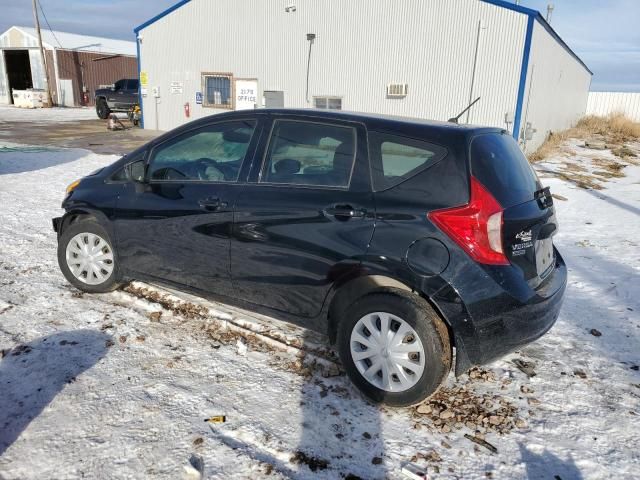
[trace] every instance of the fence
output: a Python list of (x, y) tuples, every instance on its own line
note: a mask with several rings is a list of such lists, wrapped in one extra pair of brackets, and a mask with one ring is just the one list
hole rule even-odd
[(619, 112), (623, 113), (628, 117), (635, 121), (640, 122), (640, 92), (589, 92), (586, 113), (588, 115), (596, 115), (603, 116), (612, 113)]

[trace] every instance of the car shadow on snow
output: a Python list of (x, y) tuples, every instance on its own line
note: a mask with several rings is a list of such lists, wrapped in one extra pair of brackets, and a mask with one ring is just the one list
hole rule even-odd
[(598, 190), (586, 189), (586, 192), (595, 197), (608, 203), (612, 205), (620, 208), (636, 215), (640, 215), (640, 208), (634, 206), (617, 199), (613, 197), (607, 195)]
[[(578, 309), (592, 314), (576, 319), (578, 323), (582, 323), (585, 327), (603, 329), (603, 336), (596, 344), (604, 344), (603, 352), (612, 358), (616, 356), (616, 345), (608, 342), (615, 342), (617, 337), (623, 337), (632, 339), (636, 342), (640, 341), (640, 332), (637, 328), (633, 328), (633, 323), (625, 318), (634, 315), (640, 308), (637, 294), (634, 289), (638, 275), (637, 270), (632, 266), (607, 258), (592, 248), (587, 248), (581, 256), (574, 255), (566, 258), (570, 276), (576, 272), (580, 281), (593, 285), (593, 291), (581, 291), (570, 286), (565, 303), (571, 310)], [(599, 296), (605, 297), (610, 301), (618, 303), (619, 311), (612, 310), (609, 305), (599, 300)], [(598, 312), (609, 317), (615, 316), (616, 320), (603, 322), (598, 316)], [(593, 319), (587, 326), (585, 319)]]
[[(336, 375), (336, 371), (327, 377), (320, 372), (327, 371), (313, 363), (313, 359), (305, 358), (298, 373), (306, 378), (300, 383), (299, 410), (300, 414), (290, 421), (300, 423), (299, 436), (292, 441), (292, 446), (283, 451), (282, 447), (266, 448), (224, 433), (217, 429), (211, 428), (215, 440), (263, 465), (269, 466), (268, 472), (274, 471), (288, 478), (299, 480), (315, 479), (379, 480), (387, 478), (388, 472), (385, 463), (385, 444), (381, 426), (381, 408), (366, 401), (345, 375)], [(317, 334), (309, 331), (303, 336), (304, 344), (300, 349), (310, 352), (319, 346)]]
[[(309, 470), (301, 468), (301, 472), (306, 470), (307, 475), (302, 474), (298, 478), (344, 478), (353, 480), (362, 479), (372, 480), (387, 478), (388, 471), (385, 465), (385, 444), (381, 426), (381, 408), (364, 399), (346, 375), (326, 377), (317, 373), (302, 384), (300, 400), (302, 423), (302, 433), (299, 439), (293, 461), (301, 466), (306, 465)], [(312, 332), (307, 332), (303, 342), (312, 349), (317, 343), (317, 336)]]
[(81, 373), (90, 368), (106, 355), (109, 336), (101, 332), (87, 329), (55, 333), (17, 346), (4, 352), (4, 357), (0, 362), (0, 457), (27, 427), (32, 420), (36, 418), (64, 387), (74, 382)]
[(79, 149), (64, 149), (49, 147), (21, 146), (0, 146), (0, 175), (22, 173), (44, 169), (67, 163), (72, 162), (87, 155), (87, 152)]
[(528, 450), (526, 446), (519, 444), (522, 462), (526, 465), (526, 479), (548, 479), (571, 480), (582, 480), (583, 476), (571, 456), (566, 460), (561, 459), (546, 449), (540, 454)]

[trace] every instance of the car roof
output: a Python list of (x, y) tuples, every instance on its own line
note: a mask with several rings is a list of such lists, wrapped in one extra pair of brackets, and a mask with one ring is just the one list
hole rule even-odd
[(463, 125), (450, 122), (370, 113), (309, 108), (262, 108), (251, 110), (235, 110), (208, 115), (183, 125), (155, 139), (152, 143), (159, 143), (166, 138), (181, 132), (202, 126), (216, 120), (253, 117), (267, 115), (275, 117), (282, 116), (291, 116), (306, 117), (312, 119), (326, 119), (339, 120), (363, 123), (371, 130), (387, 131), (395, 134), (418, 138), (428, 135), (429, 139), (436, 142), (446, 143), (459, 141), (464, 138), (469, 138), (481, 133), (504, 132), (502, 128), (473, 125)]
[(329, 118), (341, 119), (367, 122), (371, 120), (425, 126), (437, 128), (441, 128), (474, 130), (480, 128), (486, 128), (473, 125), (463, 125), (451, 122), (409, 117), (375, 113), (357, 112), (353, 111), (306, 108), (272, 108), (270, 109), (260, 109), (259, 111), (275, 115), (302, 115)]

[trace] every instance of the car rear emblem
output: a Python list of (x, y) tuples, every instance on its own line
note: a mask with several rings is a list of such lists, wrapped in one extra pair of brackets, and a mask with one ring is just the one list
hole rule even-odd
[(516, 234), (516, 239), (517, 239), (523, 242), (528, 242), (532, 240), (532, 233), (531, 229), (526, 231), (524, 230)]

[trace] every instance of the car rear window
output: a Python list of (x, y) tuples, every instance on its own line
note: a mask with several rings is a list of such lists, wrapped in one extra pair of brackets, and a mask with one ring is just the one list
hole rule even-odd
[(473, 176), (481, 182), (492, 194), (504, 208), (520, 204), (534, 199), (534, 193), (542, 187), (533, 169), (516, 142), (510, 135), (498, 133), (480, 134), (472, 139), (470, 152), (471, 160), (471, 169)]
[(398, 184), (445, 157), (447, 152), (446, 148), (420, 140), (386, 133), (371, 131), (369, 135), (370, 154), (371, 154), (374, 185), (376, 191), (387, 189)]

